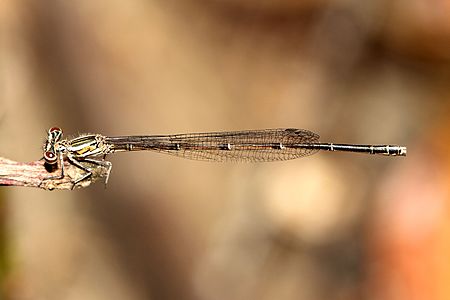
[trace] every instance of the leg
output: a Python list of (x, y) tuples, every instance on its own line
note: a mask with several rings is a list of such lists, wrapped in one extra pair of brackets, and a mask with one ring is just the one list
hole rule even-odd
[(92, 176), (92, 173), (90, 169), (82, 165), (80, 161), (79, 161), (71, 155), (67, 155), (68, 161), (73, 165), (82, 170), (86, 172), (86, 174), (77, 179), (73, 181), (73, 184), (72, 189), (80, 182)]
[(89, 163), (100, 165), (99, 166), (107, 168), (107, 173), (105, 181), (105, 187), (108, 182), (108, 181), (112, 167), (112, 163), (108, 161), (102, 160), (98, 160), (86, 158), (82, 161), (90, 162)]
[(67, 156), (67, 157), (70, 163), (74, 165), (80, 169), (85, 171), (86, 173), (85, 175), (80, 178), (75, 180), (73, 188), (80, 182), (87, 179), (88, 178), (92, 177), (93, 174), (92, 169), (90, 169), (86, 167), (82, 164), (82, 162), (86, 162), (98, 165), (99, 166), (107, 169), (106, 175), (105, 186), (107, 184), (112, 166), (111, 162), (107, 161), (102, 161), (94, 159), (86, 158), (85, 157), (82, 161), (77, 159), (70, 155)]

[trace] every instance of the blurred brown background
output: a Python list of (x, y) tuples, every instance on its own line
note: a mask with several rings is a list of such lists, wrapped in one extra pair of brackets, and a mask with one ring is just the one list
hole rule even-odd
[(5, 0), (0, 7), (0, 155), (17, 161), (31, 161), (41, 157), (41, 146), (51, 125), (63, 128), (68, 135), (95, 131), (106, 135), (153, 134), (288, 127), (309, 129), (322, 134), (322, 141), (370, 144), (398, 144), (408, 146), (408, 158), (375, 157), (355, 154), (323, 153), (302, 160), (262, 164), (219, 164), (190, 161), (154, 153), (128, 153), (109, 156), (114, 165), (108, 188), (98, 184), (88, 189), (69, 192), (51, 192), (22, 188), (0, 188), (0, 299), (421, 299), (450, 299), (450, 151), (450, 1), (313, 1), (195, 0), (63, 1)]

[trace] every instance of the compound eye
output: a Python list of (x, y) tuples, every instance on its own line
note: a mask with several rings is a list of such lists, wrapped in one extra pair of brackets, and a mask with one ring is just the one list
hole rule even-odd
[(49, 133), (62, 133), (62, 129), (58, 127), (53, 127), (49, 129)]
[(44, 153), (44, 161), (45, 159), (46, 163), (51, 164), (55, 164), (57, 161), (57, 157), (55, 153), (51, 151), (47, 151), (45, 152)]

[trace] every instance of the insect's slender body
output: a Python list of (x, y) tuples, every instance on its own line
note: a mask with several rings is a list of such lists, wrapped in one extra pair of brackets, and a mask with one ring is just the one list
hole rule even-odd
[(406, 147), (394, 145), (364, 145), (319, 143), (319, 135), (307, 130), (293, 129), (275, 129), (226, 132), (198, 133), (189, 134), (109, 137), (98, 134), (81, 135), (72, 139), (62, 139), (62, 130), (54, 126), (48, 132), (48, 136), (44, 149), (44, 158), (48, 164), (56, 164), (59, 160), (61, 167), (61, 177), (64, 173), (62, 161), (66, 158), (73, 164), (86, 171), (86, 175), (76, 180), (75, 184), (91, 176), (92, 172), (81, 163), (85, 161), (107, 167), (109, 172), (112, 163), (104, 160), (106, 155), (116, 152), (149, 150), (178, 156), (189, 159), (222, 162), (227, 161), (267, 162), (293, 159), (313, 154), (320, 150), (368, 153), (369, 154), (380, 154), (388, 156), (406, 156)]

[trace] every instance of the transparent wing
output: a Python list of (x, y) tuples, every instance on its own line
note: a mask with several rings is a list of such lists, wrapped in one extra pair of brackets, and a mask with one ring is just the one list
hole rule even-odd
[(198, 133), (186, 134), (151, 136), (138, 136), (106, 137), (105, 142), (111, 145), (110, 152), (125, 151), (132, 151), (149, 150), (164, 153), (189, 159), (221, 162), (226, 161), (264, 162), (286, 160), (293, 159), (313, 154), (319, 149), (308, 148), (308, 144), (313, 144), (318, 142), (319, 136), (311, 131), (299, 129), (287, 128), (289, 129), (274, 129), (225, 132)]

